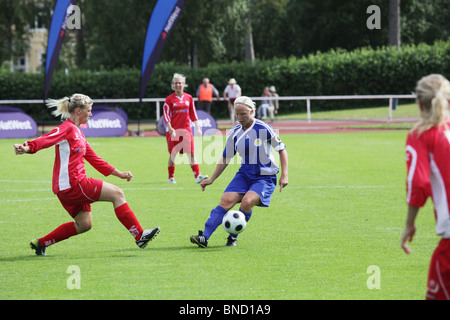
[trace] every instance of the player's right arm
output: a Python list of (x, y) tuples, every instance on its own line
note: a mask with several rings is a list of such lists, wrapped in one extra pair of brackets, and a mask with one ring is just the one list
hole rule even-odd
[(40, 137), (30, 141), (26, 141), (23, 145), (15, 144), (14, 146), (16, 154), (21, 154), (28, 153), (32, 154), (42, 149), (48, 148), (52, 146), (65, 139), (66, 134), (66, 130), (63, 126), (58, 126), (48, 133)]
[(218, 163), (211, 177), (202, 181), (200, 184), (202, 191), (205, 191), (206, 186), (212, 184), (222, 173), (226, 168), (231, 159), (229, 158), (222, 157), (220, 161)]
[(415, 221), (419, 211), (419, 207), (408, 205), (408, 209), (406, 222), (404, 230), (401, 241), (401, 246), (405, 253), (410, 254), (411, 250), (407, 242), (412, 242), (416, 229), (415, 226)]
[(428, 151), (422, 140), (414, 138), (413, 134), (410, 134), (407, 141), (406, 150), (407, 180), (407, 194), (406, 201), (408, 205), (419, 207), (423, 207), (427, 199), (427, 198), (431, 196), (430, 167), (430, 163)]
[(14, 144), (15, 152), (16, 155), (25, 154), (25, 153), (29, 153), (30, 148), (28, 147), (30, 146), (26, 146), (19, 144)]
[(406, 151), (407, 179), (407, 192), (406, 201), (408, 205), (406, 222), (405, 225), (401, 240), (401, 246), (405, 253), (409, 254), (411, 251), (407, 242), (411, 242), (416, 231), (415, 222), (417, 216), (420, 208), (424, 205), (427, 199), (431, 194), (430, 171), (430, 164), (427, 149), (423, 142), (416, 137), (414, 133), (410, 133), (407, 140)]
[(168, 98), (167, 97), (163, 106), (163, 115), (164, 121), (167, 127), (169, 133), (172, 137), (176, 137), (176, 130), (172, 127), (171, 118), (171, 104)]

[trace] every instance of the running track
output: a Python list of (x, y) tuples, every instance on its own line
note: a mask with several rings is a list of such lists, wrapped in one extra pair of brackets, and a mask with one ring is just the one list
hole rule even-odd
[[(404, 119), (395, 121), (379, 120), (314, 120), (309, 123), (305, 120), (281, 120), (270, 123), (271, 126), (281, 134), (296, 134), (300, 133), (304, 134), (313, 133), (337, 133), (354, 132), (375, 131), (398, 130), (395, 126), (395, 124), (401, 124), (407, 122), (416, 122), (418, 119)], [(160, 137), (161, 135), (155, 130), (143, 131), (143, 136), (148, 137)], [(222, 120), (217, 122), (220, 128), (231, 128), (232, 126), (231, 122)], [(129, 125), (129, 128), (134, 131), (126, 133), (126, 136), (136, 135), (137, 125)], [(376, 128), (376, 126), (380, 126), (388, 124), (392, 126), (392, 128)], [(225, 135), (226, 129), (221, 129), (220, 132)], [(143, 126), (149, 126), (144, 124)]]

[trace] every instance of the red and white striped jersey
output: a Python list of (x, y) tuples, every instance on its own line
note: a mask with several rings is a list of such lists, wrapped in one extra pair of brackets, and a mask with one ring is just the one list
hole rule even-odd
[(436, 222), (436, 233), (446, 238), (450, 237), (450, 174), (450, 131), (443, 125), (439, 127), (434, 127), (424, 132), (419, 137), (414, 131), (408, 134), (406, 146), (407, 180), (407, 203), (413, 206), (422, 207), (429, 196), (433, 199)]
[(163, 114), (165, 123), (170, 122), (174, 129), (185, 129), (191, 131), (190, 121), (197, 121), (198, 119), (192, 95), (185, 93), (180, 97), (173, 93), (167, 97), (164, 104), (164, 112)]
[(98, 171), (107, 177), (115, 168), (109, 164), (97, 155), (90, 146), (81, 130), (69, 119), (48, 133), (38, 138), (31, 141), (26, 141), (24, 144), (30, 147), (30, 153), (34, 153), (42, 149), (55, 145), (55, 161), (53, 171), (52, 188), (55, 195), (59, 192), (70, 188), (86, 177), (84, 165), (84, 158)]

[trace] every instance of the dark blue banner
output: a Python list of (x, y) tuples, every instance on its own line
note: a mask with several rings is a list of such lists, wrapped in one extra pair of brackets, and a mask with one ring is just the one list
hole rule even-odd
[(140, 101), (144, 96), (145, 90), (152, 72), (164, 45), (177, 20), (180, 16), (184, 7), (184, 0), (159, 0), (153, 9), (147, 30), (145, 41), (140, 82)]
[(78, 0), (57, 0), (54, 10), (50, 27), (48, 38), (45, 72), (44, 89), (44, 102), (47, 98), (52, 76), (58, 59), (60, 50), (64, 39), (67, 27), (67, 21), (74, 11), (69, 7), (76, 4)]

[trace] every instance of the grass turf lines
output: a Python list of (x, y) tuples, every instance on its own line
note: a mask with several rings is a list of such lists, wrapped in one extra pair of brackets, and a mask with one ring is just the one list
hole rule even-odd
[[(240, 165), (233, 164), (203, 193), (195, 182), (189, 164), (178, 164), (176, 168), (176, 185), (167, 184), (167, 152), (165, 138), (88, 138), (96, 153), (121, 170), (131, 170), (135, 177), (128, 183), (115, 177), (103, 177), (86, 162), (87, 175), (116, 184), (124, 190), (128, 202), (144, 228), (161, 227), (161, 233), (145, 250), (139, 249), (128, 232), (117, 219), (110, 203), (93, 203), (93, 227), (90, 231), (49, 247), (45, 257), (37, 257), (27, 244), (31, 239), (45, 235), (61, 224), (71, 220), (51, 191), (51, 183), (54, 149), (43, 150), (34, 155), (14, 156), (13, 143), (23, 143), (17, 139), (0, 140), (0, 148), (3, 161), (0, 167), (0, 239), (2, 246), (0, 253), (0, 299), (285, 299), (424, 299), (429, 260), (438, 240), (434, 232), (434, 221), (430, 200), (418, 218), (416, 235), (412, 244), (412, 253), (408, 257), (400, 248), (400, 239), (406, 215), (405, 192), (406, 169), (404, 148), (407, 131), (385, 131), (333, 134), (283, 135), (289, 154), (289, 185), (281, 193), (276, 188), (269, 208), (256, 208), (246, 230), (240, 235), (237, 247), (225, 247), (226, 234), (221, 225), (210, 239), (207, 249), (201, 249), (190, 243), (189, 236), (202, 229), (211, 209), (217, 205), (224, 189)], [(215, 167), (215, 160), (220, 157), (223, 138), (203, 138), (202, 149), (197, 137), (196, 147), (202, 173), (211, 175)], [(75, 280), (80, 289), (72, 289)]]

